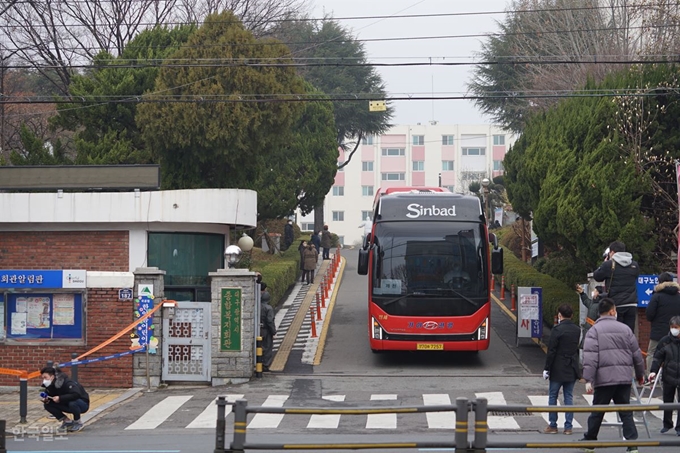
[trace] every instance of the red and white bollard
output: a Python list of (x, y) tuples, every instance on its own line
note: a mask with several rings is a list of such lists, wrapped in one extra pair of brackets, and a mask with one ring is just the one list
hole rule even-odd
[(310, 308), (311, 331), (311, 337), (316, 339), (317, 335), (316, 328), (316, 324), (314, 312), (314, 305), (311, 305)]
[(511, 287), (511, 310), (514, 311), (516, 310), (516, 302), (515, 291), (515, 287), (514, 283)]
[(505, 277), (503, 274), (501, 281), (501, 287), (500, 300), (504, 301), (505, 299)]

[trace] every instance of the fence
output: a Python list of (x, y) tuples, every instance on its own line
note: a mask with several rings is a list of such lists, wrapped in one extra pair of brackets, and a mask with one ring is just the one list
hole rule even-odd
[[(630, 411), (634, 412), (658, 410), (680, 410), (680, 403), (671, 404), (603, 406), (531, 406), (509, 405), (488, 405), (486, 399), (477, 399), (471, 402), (466, 398), (456, 398), (456, 405), (366, 408), (295, 408), (255, 407), (247, 405), (247, 400), (237, 400), (232, 407), (234, 418), (233, 441), (227, 446), (226, 437), (226, 406), (231, 404), (226, 401), (225, 397), (220, 396), (216, 403), (218, 407), (217, 416), (215, 453), (240, 453), (246, 450), (303, 450), (324, 449), (328, 450), (351, 449), (355, 450), (384, 448), (390, 449), (443, 448), (453, 449), (457, 452), (486, 452), (488, 448), (512, 448), (535, 449), (560, 448), (591, 448), (627, 446), (650, 447), (680, 446), (680, 437), (659, 440), (601, 441), (534, 442), (523, 440), (512, 440), (492, 441), (488, 440), (488, 413), (505, 412), (538, 413), (553, 412), (615, 412)], [(257, 413), (306, 415), (313, 414), (359, 415), (374, 414), (410, 414), (426, 412), (456, 412), (456, 424), (452, 441), (373, 443), (335, 443), (321, 444), (303, 443), (295, 444), (247, 442), (246, 436), (248, 415)], [(468, 438), (469, 425), (468, 418), (470, 412), (474, 412), (474, 434), (471, 442)]]

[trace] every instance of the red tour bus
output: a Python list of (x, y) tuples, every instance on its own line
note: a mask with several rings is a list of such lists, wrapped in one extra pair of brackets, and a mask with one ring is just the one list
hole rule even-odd
[(502, 274), (503, 256), (494, 235), (488, 233), (482, 204), (477, 197), (460, 195), (438, 187), (399, 187), (379, 191), (375, 197), (372, 228), (359, 252), (358, 274), (368, 276), (369, 308), (368, 312), (370, 348), (374, 352), (385, 350), (443, 350), (476, 351), (488, 349), (490, 326), (490, 274)]

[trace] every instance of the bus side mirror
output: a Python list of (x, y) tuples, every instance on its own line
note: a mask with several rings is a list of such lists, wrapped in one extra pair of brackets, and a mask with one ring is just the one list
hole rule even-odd
[(369, 259), (369, 251), (366, 247), (359, 250), (357, 270), (359, 275), (368, 275)]
[(491, 273), (494, 275), (499, 275), (503, 273), (503, 248), (494, 248), (491, 253)]
[(488, 242), (493, 244), (494, 245), (494, 249), (497, 249), (498, 247), (498, 240), (496, 234), (492, 233), (489, 233)]

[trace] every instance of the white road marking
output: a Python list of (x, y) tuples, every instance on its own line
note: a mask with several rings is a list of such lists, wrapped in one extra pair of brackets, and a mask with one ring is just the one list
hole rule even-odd
[[(397, 429), (397, 413), (388, 413), (386, 414), (369, 414), (367, 417), (366, 429)], [(374, 394), (370, 397), (371, 401), (388, 400), (397, 400), (397, 394)]]
[(167, 397), (152, 407), (142, 416), (130, 425), (125, 428), (127, 430), (149, 430), (157, 427), (164, 422), (178, 409), (187, 401), (192, 398), (192, 394), (185, 396), (171, 396)]

